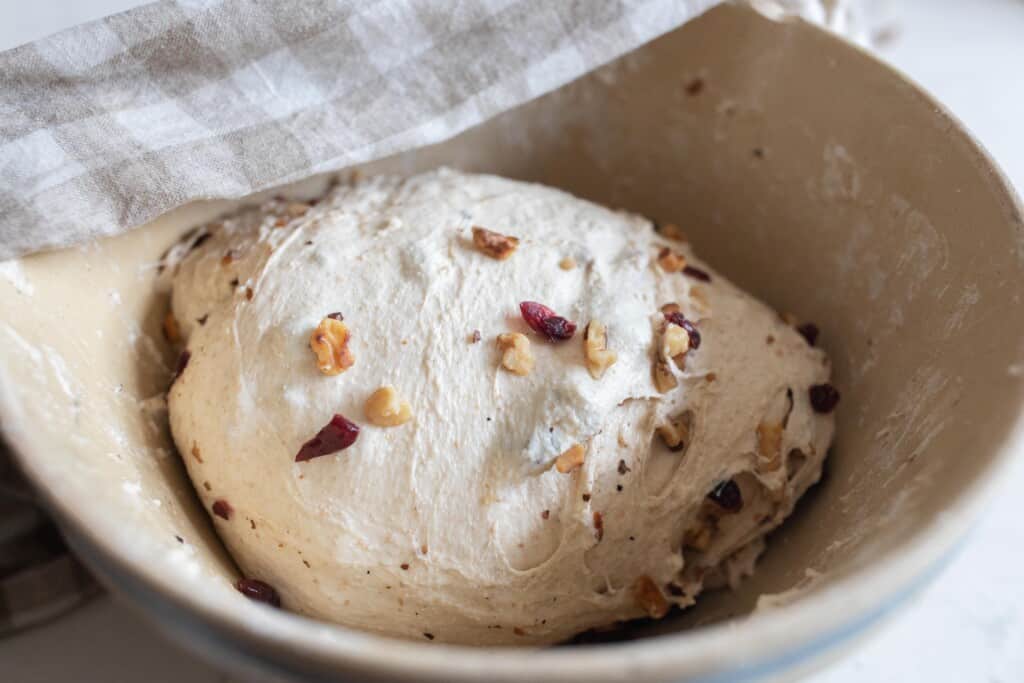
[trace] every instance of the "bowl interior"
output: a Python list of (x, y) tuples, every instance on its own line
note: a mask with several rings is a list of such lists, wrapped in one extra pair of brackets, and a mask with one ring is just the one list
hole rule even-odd
[[(812, 594), (894, 554), (944, 515), (998, 460), (1020, 414), (1024, 316), (1020, 212), (988, 160), (945, 114), (901, 77), (850, 46), (801, 23), (777, 24), (725, 5), (595, 73), (442, 144), (363, 167), (364, 173), (410, 173), (443, 164), (552, 184), (589, 199), (681, 225), (699, 253), (740, 284), (777, 308), (818, 324), (842, 393), (837, 441), (825, 479), (772, 538), (758, 573), (737, 592), (709, 596), (687, 614), (631, 629), (631, 635), (679, 630), (752, 610), (759, 595), (804, 587)], [(236, 572), (197, 502), (170, 440), (161, 399), (175, 359), (159, 333), (167, 296), (154, 288), (157, 257), (189, 227), (237, 205), (228, 201), (187, 206), (127, 235), (77, 249), (39, 255), (0, 265), (0, 358), (3, 426), (23, 468), (65, 520), (72, 521), (96, 546), (154, 585), (245, 629), (250, 609), (231, 587)], [(296, 195), (316, 194), (325, 181), (316, 178), (285, 190)]]

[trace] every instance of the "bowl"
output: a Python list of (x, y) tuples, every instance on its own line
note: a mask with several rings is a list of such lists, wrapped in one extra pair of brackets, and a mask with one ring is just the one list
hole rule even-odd
[[(189, 227), (236, 206), (237, 202), (208, 202), (186, 206), (128, 234), (79, 248), (27, 257), (0, 267), (0, 405), (4, 434), (20, 467), (42, 495), (75, 549), (104, 583), (174, 636), (229, 669), (306, 680), (417, 681), (734, 681), (791, 679), (828, 662), (908, 601), (942, 567), (969, 529), (1020, 436), (1024, 337), (1024, 225), (1019, 204), (991, 160), (944, 109), (896, 72), (830, 34), (798, 21), (777, 23), (734, 5), (723, 5), (592, 74), (438, 145), (370, 164), (360, 171), (410, 173), (444, 164), (547, 183), (602, 203), (681, 224), (700, 253), (738, 283), (774, 306), (818, 323), (844, 397), (826, 477), (771, 540), (757, 574), (734, 593), (709, 594), (694, 609), (661, 621), (632, 624), (611, 640), (543, 649), (481, 649), (395, 640), (320, 622), (248, 602), (231, 587), (237, 573), (192, 491), (168, 434), (161, 398), (175, 359), (158, 332), (167, 301), (155, 286), (157, 258)], [(317, 193), (325, 182), (321, 177), (282, 190), (298, 197)]]

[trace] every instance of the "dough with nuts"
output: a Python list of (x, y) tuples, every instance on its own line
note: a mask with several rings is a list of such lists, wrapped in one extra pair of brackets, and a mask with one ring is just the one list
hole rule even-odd
[(814, 328), (793, 326), (697, 259), (687, 244), (639, 216), (603, 208), (552, 188), (442, 169), (408, 179), (378, 177), (336, 187), (314, 204), (274, 200), (202, 228), (173, 251), (173, 320), (185, 350), (168, 397), (172, 433), (200, 498), (245, 578), (238, 586), (245, 594), (306, 615), (392, 636), (469, 644), (551, 644), (590, 629), (691, 605), (703, 588), (736, 582), (753, 567), (767, 533), (789, 515), (798, 497), (818, 479), (833, 433), (834, 390), (827, 356), (813, 345)]

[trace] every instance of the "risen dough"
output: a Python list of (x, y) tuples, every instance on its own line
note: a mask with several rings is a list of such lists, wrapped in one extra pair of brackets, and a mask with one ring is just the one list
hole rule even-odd
[[(558, 642), (584, 630), (692, 604), (704, 583), (735, 581), (755, 562), (764, 535), (790, 512), (797, 497), (818, 478), (833, 431), (833, 418), (811, 409), (808, 387), (828, 382), (828, 359), (769, 309), (696, 260), (685, 244), (664, 238), (642, 217), (607, 209), (547, 187), (441, 170), (408, 179), (376, 178), (336, 188), (306, 212), (277, 200), (207, 228), (174, 268), (173, 309), (191, 357), (168, 395), (172, 430), (198, 494), (208, 509), (225, 500), (232, 514), (212, 516), (217, 530), (245, 575), (271, 583), (288, 609), (359, 628), (409, 638), (477, 644)], [(673, 301), (698, 329), (703, 343), (685, 356), (685, 369), (669, 364), (679, 387), (660, 393), (651, 378), (665, 323), (660, 308)], [(309, 345), (310, 333), (329, 312), (343, 312), (355, 365), (335, 377), (321, 374)], [(362, 426), (356, 444), (335, 454), (296, 463), (296, 452), (337, 413)], [(525, 326), (517, 305), (524, 300), (539, 301), (580, 326), (572, 340), (550, 343)], [(364, 416), (364, 402), (382, 385), (392, 385), (411, 407), (412, 419), (398, 426), (375, 427)], [(598, 380), (587, 371), (583, 351), (583, 328), (592, 319), (604, 323), (616, 360)], [(527, 334), (536, 364), (525, 377), (503, 369), (495, 337), (508, 331)], [(472, 245), (472, 225), (515, 236), (521, 243), (507, 260), (489, 258)], [(655, 258), (663, 245), (680, 251), (712, 279), (662, 271)], [(673, 419), (689, 421), (685, 452), (670, 452), (655, 429)], [(707, 494), (731, 479), (741, 491), (742, 509), (728, 512)], [(566, 474), (553, 467), (554, 459), (578, 443), (586, 447), (583, 467)]]

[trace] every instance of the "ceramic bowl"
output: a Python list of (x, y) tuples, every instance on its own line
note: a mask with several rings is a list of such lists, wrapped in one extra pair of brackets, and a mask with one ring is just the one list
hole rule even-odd
[[(231, 587), (236, 571), (198, 503), (174, 450), (158, 403), (175, 359), (158, 332), (167, 297), (154, 289), (156, 259), (186, 228), (235, 206), (225, 201), (191, 205), (128, 234), (79, 249), (38, 255), (4, 266), (0, 280), (0, 403), (4, 432), (18, 463), (45, 499), (75, 548), (104, 582), (172, 634), (227, 667), (309, 680), (410, 681), (740, 681), (794, 678), (837, 655), (935, 575), (963, 537), (1017, 439), (1023, 399), (1024, 231), (1019, 205), (991, 160), (943, 108), (896, 72), (843, 41), (801, 22), (778, 23), (726, 4), (591, 75), (444, 143), (367, 166), (363, 172), (413, 172), (444, 164), (548, 183), (602, 203), (681, 224), (700, 253), (741, 285), (778, 308), (819, 324), (843, 398), (838, 414), (838, 436), (825, 478), (771, 541), (758, 573), (737, 592), (708, 595), (693, 611), (624, 630), (618, 641), (543, 649), (479, 649), (386, 639), (249, 603)], [(298, 194), (317, 192), (316, 179), (286, 191)]]

